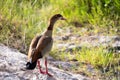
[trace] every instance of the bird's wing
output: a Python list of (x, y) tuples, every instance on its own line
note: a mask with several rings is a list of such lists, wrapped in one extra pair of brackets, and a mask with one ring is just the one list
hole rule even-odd
[[(32, 57), (33, 62), (37, 60), (38, 59), (40, 54), (42, 51), (43, 50), (51, 43), (52, 39), (52, 37), (42, 36), (39, 40), (37, 45), (36, 48), (34, 55)], [(41, 53), (41, 55), (42, 55), (42, 54)]]
[(33, 53), (36, 48), (38, 42), (41, 37), (41, 35), (39, 36), (37, 36), (32, 39), (29, 49), (28, 54), (28, 60), (32, 57)]

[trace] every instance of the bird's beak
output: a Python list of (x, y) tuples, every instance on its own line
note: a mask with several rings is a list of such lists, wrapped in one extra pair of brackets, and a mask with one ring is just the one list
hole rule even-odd
[(60, 20), (68, 20), (66, 18), (62, 17), (61, 16)]

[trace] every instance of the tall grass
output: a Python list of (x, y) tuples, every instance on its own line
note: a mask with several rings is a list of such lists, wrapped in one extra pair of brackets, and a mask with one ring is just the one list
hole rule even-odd
[[(62, 11), (62, 13), (66, 15), (70, 21), (86, 22), (97, 25), (105, 24), (106, 23), (102, 23), (103, 19), (105, 18), (107, 20), (111, 20), (111, 17), (113, 21), (116, 20), (118, 20), (120, 15), (119, 16), (120, 12), (120, 4), (119, 6), (120, 1), (118, 0), (115, 1), (111, 0), (98, 0), (100, 1), (93, 0), (89, 1), (91, 0), (71, 0), (67, 1), (65, 0), (61, 0), (53, 1), (55, 0), (50, 0), (51, 3), (54, 7), (55, 5), (56, 10), (58, 11)], [(57, 7), (59, 8), (56, 8)]]
[[(118, 0), (90, 0), (68, 0), (70, 1), (64, 0), (0, 0), (0, 36), (0, 41), (5, 42), (6, 38), (15, 38), (13, 37), (14, 35), (16, 39), (17, 38), (26, 43), (28, 46), (32, 38), (36, 33), (40, 33), (47, 27), (49, 18), (54, 14), (59, 13), (60, 13), (68, 19), (68, 22), (72, 23), (73, 22), (77, 22), (83, 24), (91, 24), (92, 26), (92, 27), (96, 28), (96, 29), (100, 27), (105, 28), (109, 28), (113, 27), (117, 29), (119, 29), (120, 23), (120, 1)], [(57, 26), (67, 26), (66, 22), (65, 25), (58, 23)]]
[[(120, 69), (119, 65), (120, 65), (119, 63), (120, 59), (120, 54), (115, 54), (117, 53), (107, 51), (103, 46), (101, 46), (99, 47), (85, 48), (85, 47), (80, 50), (73, 50), (73, 52), (72, 53), (61, 51), (62, 52), (58, 52), (58, 50), (53, 50), (51, 53), (51, 54), (54, 58), (59, 60), (68, 61), (70, 62), (74, 60), (78, 60), (76, 61), (80, 64), (78, 66), (74, 66), (72, 67), (74, 68), (69, 71), (77, 72), (78, 72), (78, 73), (82, 71), (82, 73), (84, 73), (91, 77), (92, 75), (93, 77), (94, 72), (95, 71), (95, 73), (96, 78), (99, 78), (94, 80), (99, 80), (97, 79), (105, 80), (115, 80), (113, 79), (117, 80), (117, 77), (119, 80), (119, 75)], [(91, 68), (93, 69), (88, 69)], [(90, 67), (91, 66), (93, 67)], [(89, 71), (90, 70), (92, 71)], [(96, 71), (95, 70), (98, 70)]]
[(65, 51), (58, 52), (58, 50), (53, 50), (51, 54), (51, 56), (52, 54), (54, 58), (59, 59), (64, 61), (68, 61), (74, 59), (78, 60), (79, 62), (83, 62), (83, 63), (92, 65), (97, 68), (100, 68), (98, 67), (103, 68), (108, 67), (114, 64), (117, 64), (120, 59), (119, 58), (119, 54), (116, 54), (112, 52), (108, 52), (105, 48), (104, 50), (104, 47), (100, 46), (102, 47), (97, 47), (89, 48), (91, 49), (85, 48), (85, 47), (80, 50), (78, 50), (74, 49), (72, 53), (70, 52), (63, 52)]
[[(1, 18), (0, 19), (1, 23), (0, 21), (1, 27), (0, 25), (1, 30), (1, 34), (0, 35), (1, 35), (0, 40), (1, 41), (5, 43), (6, 43), (6, 39), (9, 39), (9, 41), (8, 43), (13, 45), (15, 40), (11, 44), (12, 40), (11, 42), (10, 40), (14, 39), (20, 39), (21, 41), (19, 45), (24, 45), (24, 43), (28, 45), (30, 42), (32, 37), (37, 33), (41, 33), (42, 30), (46, 27), (44, 19), (45, 18), (41, 19), (41, 15), (39, 11), (39, 9), (43, 6), (41, 5), (45, 2), (41, 0), (42, 1), (36, 1), (38, 0), (33, 1), (31, 0), (27, 1), (23, 0), (24, 1), (16, 0), (5, 0), (7, 1), (1, 0), (0, 3), (0, 14)], [(36, 3), (36, 7), (35, 5)]]

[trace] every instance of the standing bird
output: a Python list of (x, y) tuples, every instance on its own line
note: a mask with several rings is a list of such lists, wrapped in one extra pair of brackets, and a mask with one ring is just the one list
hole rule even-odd
[[(49, 72), (48, 74), (47, 61), (47, 56), (46, 56), (51, 50), (53, 44), (53, 40), (52, 36), (53, 28), (54, 25), (57, 20), (66, 20), (61, 14), (57, 14), (53, 16), (50, 20), (49, 26), (48, 27), (46, 31), (41, 35), (34, 37), (32, 41), (31, 42), (28, 53), (28, 61), (26, 65), (26, 69), (31, 70), (33, 70), (36, 66), (37, 62), (38, 64), (38, 66), (41, 74), (46, 74), (50, 76), (52, 76)], [(37, 60), (41, 58), (45, 58), (45, 63), (46, 71), (45, 72), (41, 70), (40, 62), (41, 61)]]

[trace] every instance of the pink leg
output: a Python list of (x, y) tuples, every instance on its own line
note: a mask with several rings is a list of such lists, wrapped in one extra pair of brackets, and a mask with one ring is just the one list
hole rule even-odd
[(37, 64), (38, 62), (38, 66), (40, 73), (44, 74), (47, 73), (41, 70), (40, 61), (38, 59)]
[(47, 62), (47, 58), (45, 58), (45, 64), (46, 70), (46, 74), (52, 77), (53, 76), (49, 73), (48, 72)]

